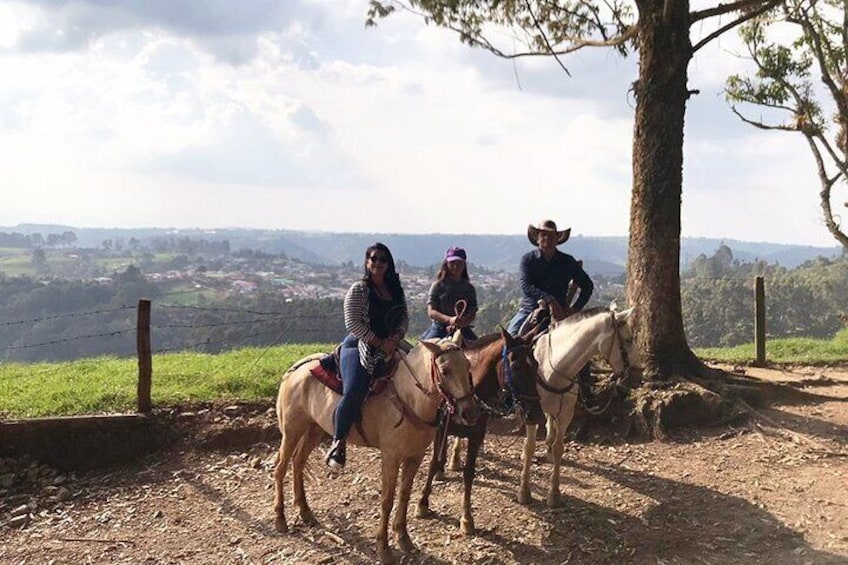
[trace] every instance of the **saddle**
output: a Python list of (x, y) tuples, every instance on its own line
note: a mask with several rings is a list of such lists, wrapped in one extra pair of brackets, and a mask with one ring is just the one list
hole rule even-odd
[(525, 337), (532, 334), (534, 341), (548, 330), (551, 320), (550, 310), (545, 306), (541, 305), (534, 309), (521, 326), (518, 332), (519, 337)]
[[(319, 364), (310, 371), (313, 377), (338, 394), (342, 394), (343, 389), (340, 373), (340, 361), (341, 343), (334, 348), (333, 353), (325, 354), (319, 358)], [(395, 354), (388, 361), (378, 363), (373, 375), (368, 396), (377, 396), (385, 390), (400, 361), (399, 355)]]

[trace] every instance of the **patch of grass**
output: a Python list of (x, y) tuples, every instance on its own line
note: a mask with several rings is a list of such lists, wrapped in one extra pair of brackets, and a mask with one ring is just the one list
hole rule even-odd
[[(771, 363), (788, 364), (823, 365), (843, 364), (848, 362), (848, 327), (837, 333), (832, 339), (792, 338), (766, 339), (766, 360)], [(740, 364), (750, 363), (756, 358), (754, 343), (728, 348), (701, 348), (695, 349), (696, 355), (702, 359), (713, 361)]]
[[(137, 360), (133, 358), (98, 357), (63, 363), (0, 364), (0, 416), (7, 418), (26, 418), (68, 415), (135, 412), (137, 400)], [(275, 398), (281, 375), (295, 362), (312, 353), (331, 350), (332, 346), (327, 344), (295, 344), (266, 348), (247, 348), (216, 355), (210, 355), (186, 352), (155, 355), (153, 359), (152, 399), (155, 406), (164, 406), (187, 402), (222, 400), (254, 400)]]
[[(133, 358), (100, 357), (62, 363), (0, 364), (0, 418), (27, 418), (68, 415), (135, 412), (137, 399), (137, 360)], [(154, 355), (152, 393), (154, 406), (165, 406), (188, 402), (204, 402), (222, 400), (244, 401), (275, 398), (282, 374), (296, 361), (313, 353), (331, 350), (331, 344), (292, 344), (267, 348), (246, 348), (215, 355), (188, 352)], [(843, 329), (831, 340), (805, 338), (775, 339), (767, 341), (767, 360), (772, 363), (830, 365), (848, 362), (848, 329)], [(730, 348), (703, 348), (694, 350), (701, 359), (738, 364), (751, 363), (755, 357), (753, 343)]]

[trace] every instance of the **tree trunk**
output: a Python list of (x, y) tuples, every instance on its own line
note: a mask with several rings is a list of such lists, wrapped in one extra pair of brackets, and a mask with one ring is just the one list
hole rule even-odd
[(628, 297), (630, 304), (637, 306), (635, 321), (635, 336), (646, 380), (667, 380), (673, 376), (700, 373), (703, 366), (692, 353), (685, 338), (682, 314), (680, 286), (680, 247), (684, 117), (687, 100), (687, 67), (692, 55), (689, 33), (689, 1), (682, 0), (639, 0), (639, 80), (634, 86), (636, 97), (633, 155), (633, 184), (631, 205), (628, 265)]

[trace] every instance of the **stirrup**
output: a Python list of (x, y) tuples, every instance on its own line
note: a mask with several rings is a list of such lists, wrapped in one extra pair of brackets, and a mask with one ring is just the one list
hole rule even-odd
[(325, 461), (330, 468), (336, 470), (342, 469), (345, 465), (346, 461), (346, 457), (345, 440), (338, 439), (334, 440), (326, 454)]

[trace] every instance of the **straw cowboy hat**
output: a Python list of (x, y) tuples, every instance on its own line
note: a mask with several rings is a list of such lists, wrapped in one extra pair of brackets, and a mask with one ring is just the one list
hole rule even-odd
[(559, 231), (554, 220), (547, 219), (540, 222), (537, 226), (529, 225), (527, 231), (528, 238), (533, 245), (538, 245), (538, 236), (540, 231), (543, 231), (556, 233), (556, 245), (559, 245), (567, 241), (570, 235), (571, 228)]

